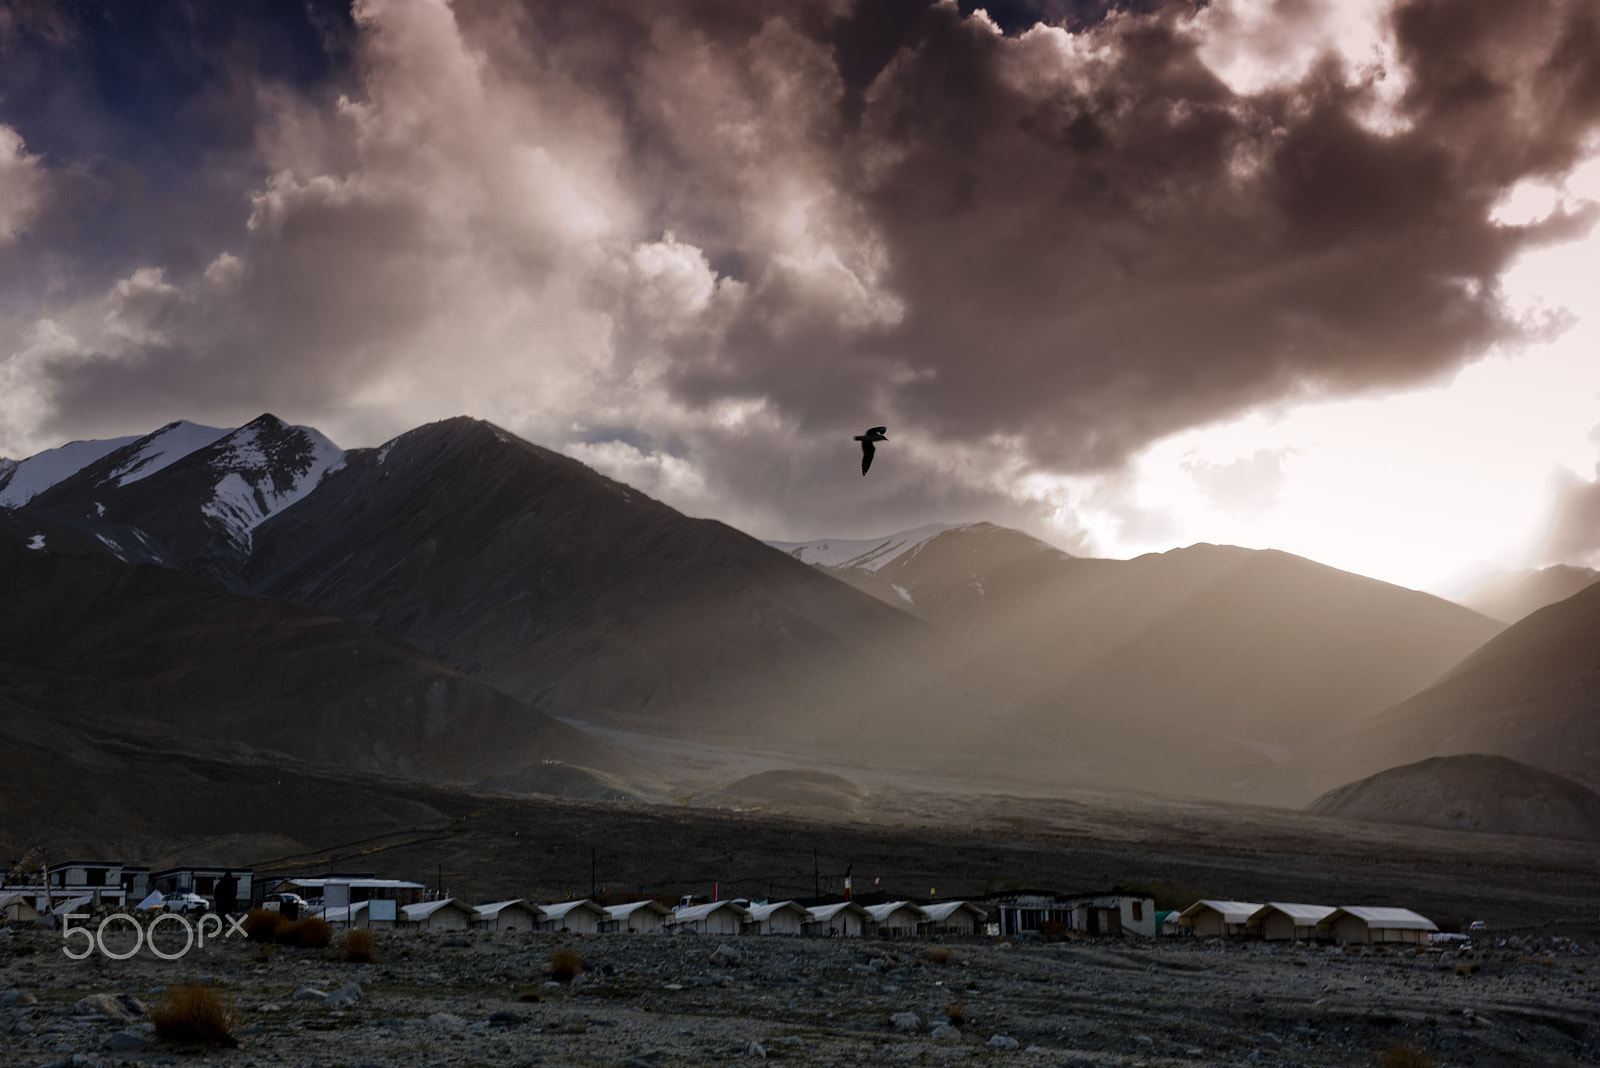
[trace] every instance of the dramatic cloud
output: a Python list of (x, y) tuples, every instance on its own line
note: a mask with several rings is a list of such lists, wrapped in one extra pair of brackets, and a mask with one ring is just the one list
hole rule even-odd
[[(1269, 403), (1406, 386), (1444, 376), (1493, 347), (1547, 334), (1560, 319), (1511, 311), (1500, 279), (1522, 250), (1585, 232), (1593, 207), (1575, 203), (1519, 226), (1494, 212), (1518, 183), (1559, 180), (1592, 151), (1600, 114), (1600, 10), (1585, 0), (1405, 0), (1397, 4), (1222, 2), (1100, 15), (1081, 3), (1004, 11), (1001, 23), (948, 3), (544, 3), (539, 0), (360, 0), (348, 14), (326, 12), (258, 57), (241, 47), (251, 23), (202, 35), (179, 113), (200, 117), (174, 128), (191, 176), (128, 193), (159, 166), (131, 150), (120, 169), (87, 157), (119, 148), (60, 140), (43, 157), (111, 216), (143, 206), (163, 227), (104, 227), (123, 238), (96, 257), (79, 234), (32, 253), (54, 281), (0, 323), (0, 451), (20, 452), (72, 435), (141, 429), (177, 415), (223, 422), (272, 409), (348, 440), (373, 440), (422, 420), (464, 412), (494, 419), (690, 509), (796, 537), (974, 513), (1020, 523), (1046, 509), (1038, 478), (1114, 469), (1150, 441)], [(1257, 457), (1238, 469), (1193, 472), (1222, 505), (1249, 510), (1270, 498), (1278, 459)], [(892, 427), (866, 519), (850, 435), (879, 422)], [(42, 166), (0, 127), (0, 240), (11, 231), (11, 168)], [(0, 114), (27, 138), (50, 101), (34, 87), (35, 107)], [(29, 47), (68, 54), (88, 30), (69, 27)], [(94, 110), (70, 84), (60, 97), (91, 118)], [(295, 59), (315, 39), (320, 62)]]
[(11, 128), (0, 125), (0, 247), (15, 240), (31, 221), (44, 200), (45, 183), (38, 157), (27, 153), (20, 136)]

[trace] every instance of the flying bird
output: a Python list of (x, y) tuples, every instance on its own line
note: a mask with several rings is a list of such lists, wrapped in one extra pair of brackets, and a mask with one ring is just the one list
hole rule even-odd
[(885, 433), (887, 428), (881, 426), (868, 429), (865, 434), (856, 436), (854, 440), (861, 442), (862, 452), (862, 476), (866, 475), (875, 454), (875, 442), (888, 440)]

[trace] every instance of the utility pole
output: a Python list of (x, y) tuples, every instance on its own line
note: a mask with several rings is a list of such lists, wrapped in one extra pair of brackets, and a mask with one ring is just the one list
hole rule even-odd
[(815, 845), (813, 850), (814, 868), (814, 893), (816, 897), (820, 899), (820, 871), (817, 848)]
[(591, 891), (590, 900), (598, 903), (597, 899), (596, 856), (595, 847), (591, 844)]

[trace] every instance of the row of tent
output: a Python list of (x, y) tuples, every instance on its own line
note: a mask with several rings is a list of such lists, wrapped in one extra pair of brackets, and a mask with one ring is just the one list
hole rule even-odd
[(319, 914), (332, 924), (352, 927), (405, 925), (425, 929), (514, 929), (600, 933), (786, 934), (855, 937), (871, 936), (970, 935), (981, 933), (988, 914), (980, 906), (962, 900), (921, 906), (907, 900), (867, 906), (850, 901), (806, 907), (794, 901), (752, 903), (739, 899), (670, 907), (650, 899), (605, 907), (589, 900), (539, 904), (522, 898), (471, 906), (452, 897), (403, 905), (371, 900), (322, 909)]
[(1169, 914), (1162, 922), (1163, 934), (1188, 932), (1198, 937), (1258, 936), (1268, 940), (1324, 941), (1350, 943), (1425, 943), (1439, 930), (1433, 922), (1409, 909), (1396, 907), (1338, 906), (1278, 902), (1260, 903), (1201, 899), (1181, 912)]

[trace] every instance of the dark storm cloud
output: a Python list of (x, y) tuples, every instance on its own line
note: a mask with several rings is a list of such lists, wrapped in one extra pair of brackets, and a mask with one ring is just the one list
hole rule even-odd
[[(1059, 0), (992, 7), (916, 2), (669, 3), (364, 0), (351, 12), (271, 7), (148, 8), (138, 53), (111, 45), (109, 5), (65, 21), (35, 17), (4, 83), (0, 115), (61, 191), (79, 179), (100, 190), (88, 228), (0, 253), (0, 271), (52, 255), (81, 287), (1, 326), (13, 439), (288, 406), (301, 418), (380, 433), (462, 410), (498, 420), (688, 507), (804, 536), (859, 517), (859, 488), (837, 480), (852, 464), (850, 433), (889, 422), (892, 442), (872, 476), (876, 524), (1032, 509), (1018, 483), (1028, 474), (1109, 470), (1150, 440), (1273, 401), (1401, 386), (1447, 373), (1487, 348), (1548, 325), (1514, 320), (1500, 301), (1499, 276), (1522, 249), (1583, 231), (1590, 218), (1560, 216), (1531, 230), (1493, 224), (1490, 209), (1523, 178), (1561, 178), (1600, 124), (1600, 10), (1586, 0), (1408, 0), (1392, 10), (1392, 69), (1351, 69), (1336, 52), (1248, 91), (1207, 65), (1239, 23), (1235, 4), (1115, 5)], [(1251, 46), (1281, 53), (1339, 5), (1286, 3)]]

